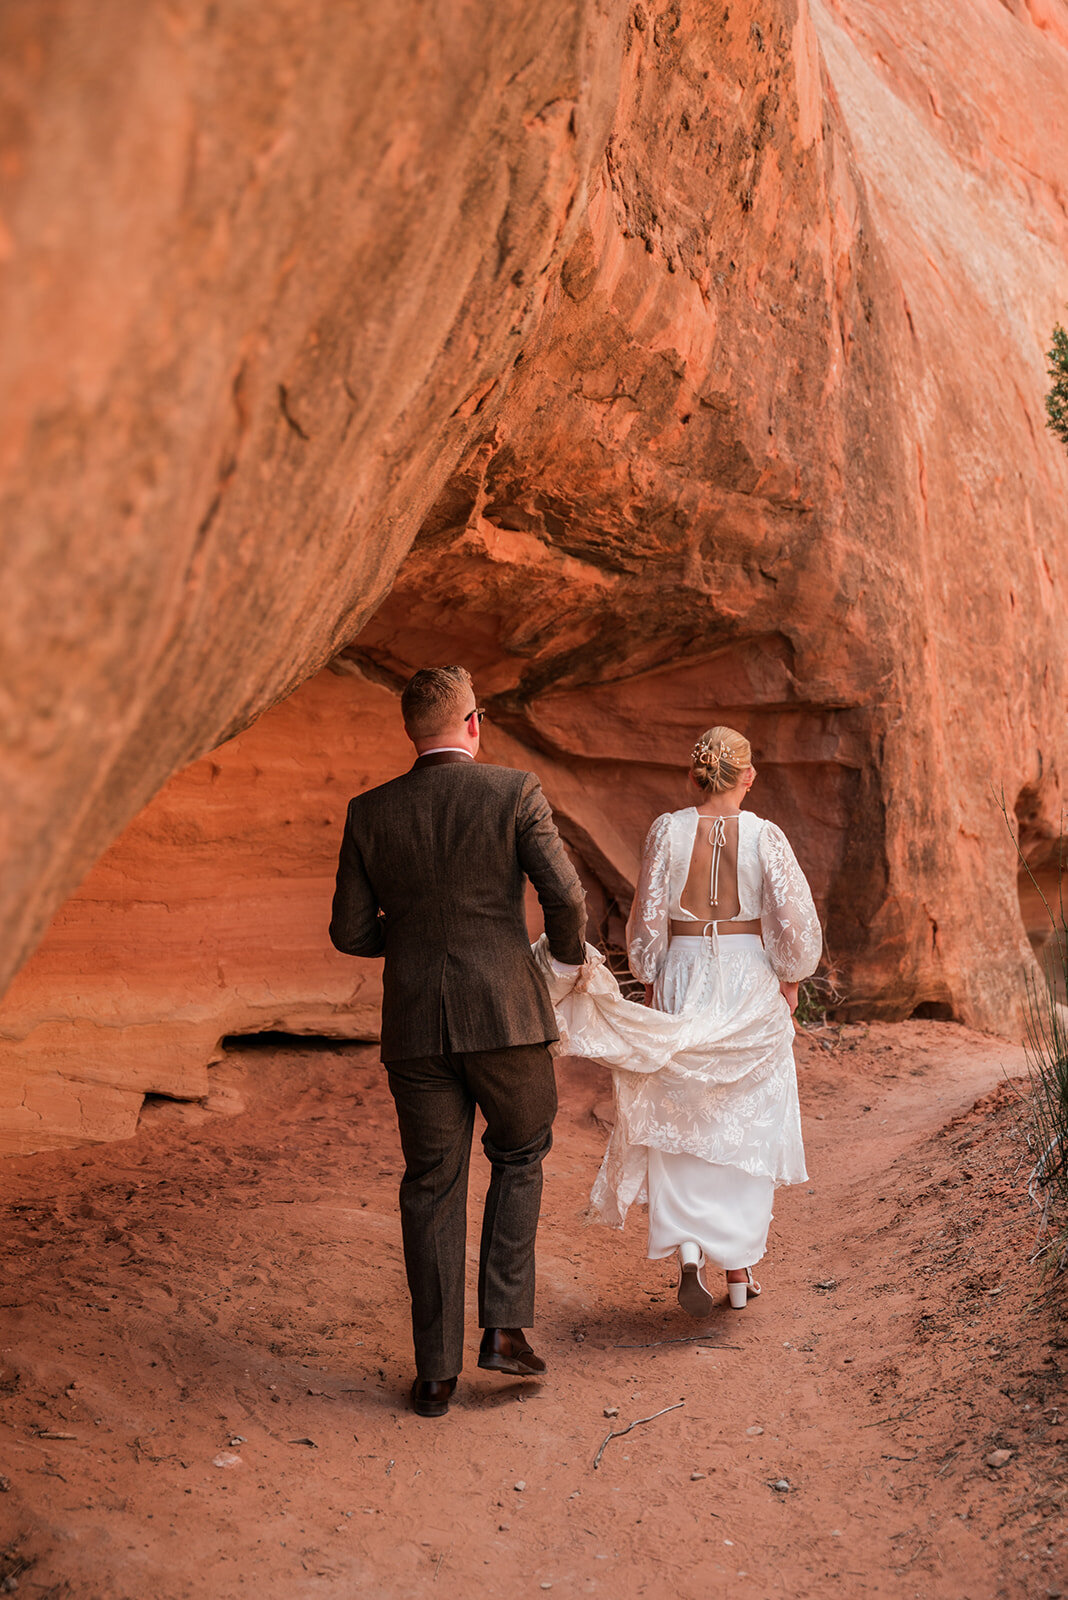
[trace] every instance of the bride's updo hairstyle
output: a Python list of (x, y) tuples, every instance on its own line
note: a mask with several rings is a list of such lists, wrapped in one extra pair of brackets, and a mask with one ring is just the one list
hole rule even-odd
[(751, 747), (749, 741), (737, 731), (725, 726), (716, 726), (704, 733), (692, 749), (690, 773), (698, 787), (708, 795), (726, 792), (736, 787), (751, 764)]

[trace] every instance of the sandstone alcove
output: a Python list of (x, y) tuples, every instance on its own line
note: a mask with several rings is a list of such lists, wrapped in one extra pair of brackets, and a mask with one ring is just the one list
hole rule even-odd
[[(1020, 1001), (1052, 952), (1048, 919), (995, 800), (1003, 794), (1028, 867), (1052, 905), (1063, 857), (1068, 756), (1068, 462), (1042, 413), (1050, 329), (1068, 315), (1068, 0), (320, 0), (10, 0), (0, 8), (0, 1140), (3, 1294), (0, 1591), (164, 1599), (571, 1592), (767, 1596), (1058, 1594), (1064, 1488), (1063, 1287), (1035, 1283)], [(538, 1339), (551, 1379), (519, 1393), (467, 1365), (450, 1417), (427, 1425), (404, 1409), (411, 1370), (396, 1195), (403, 1160), (377, 1048), (380, 969), (334, 951), (326, 927), (346, 799), (407, 765), (396, 697), (413, 667), (451, 658), (474, 670), (489, 759), (538, 771), (587, 891), (593, 928), (617, 962), (643, 832), (680, 799), (681, 767), (697, 731), (724, 718), (751, 734), (760, 776), (752, 805), (787, 829), (816, 890), (838, 1011), (795, 1042), (811, 1181), (780, 1194), (761, 1300), (691, 1338), (662, 1263), (642, 1260), (642, 1236), (581, 1225), (604, 1140), (605, 1074), (595, 1063), (565, 1062), (539, 1239)], [(646, 1421), (592, 1464), (611, 1421)]]
[(490, 710), (489, 756), (540, 771), (611, 943), (618, 943), (641, 838), (653, 815), (677, 801), (677, 764), (698, 729), (725, 715), (753, 735), (763, 809), (795, 836), (818, 896), (844, 1016), (936, 1015), (1011, 1031), (1032, 952), (1020, 920), (1017, 875), (989, 794), (1043, 784), (1044, 815), (1058, 814), (1065, 766), (1065, 457), (1042, 426), (1043, 342), (1067, 298), (1063, 149), (1046, 132), (1068, 122), (1060, 24), (1019, 5), (967, 14), (985, 50), (959, 49), (957, 14), (922, 20), (943, 42), (916, 63), (912, 26), (852, 4), (563, 5), (535, 41), (500, 7), (476, 6), (428, 44), (420, 5), (309, 18), (294, 0), (259, 18), (148, 4), (134, 27), (90, 26), (74, 6), (8, 11), (2, 40), (26, 87), (12, 134), (3, 477), (15, 605), (4, 612), (4, 972), (15, 976), (0, 1006), (1, 1148), (17, 1151), (129, 1133), (144, 1093), (202, 1098), (221, 1038), (263, 1029), (370, 1038), (376, 1025), (377, 975), (326, 946), (325, 913), (345, 798), (404, 764), (395, 690), (427, 658), (468, 661)]

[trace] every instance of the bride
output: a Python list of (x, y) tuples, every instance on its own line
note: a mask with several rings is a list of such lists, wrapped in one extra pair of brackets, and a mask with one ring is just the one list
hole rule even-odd
[(627, 935), (630, 968), (646, 985), (646, 1006), (624, 1000), (600, 953), (587, 946), (588, 964), (575, 988), (552, 968), (542, 940), (535, 949), (553, 997), (562, 1039), (556, 1049), (602, 1061), (613, 1069), (617, 1119), (591, 1198), (596, 1217), (621, 1228), (631, 1202), (648, 1202), (648, 1257), (679, 1255), (679, 1303), (691, 1316), (703, 1316), (714, 1303), (705, 1274), (713, 1266), (725, 1272), (730, 1305), (739, 1308), (760, 1291), (751, 1270), (765, 1252), (775, 1186), (806, 1181), (792, 1041), (798, 981), (814, 972), (821, 950), (821, 933), (808, 885), (780, 828), (740, 809), (756, 776), (747, 739), (721, 725), (704, 734), (693, 749), (689, 776), (696, 804), (656, 819), (647, 835)]

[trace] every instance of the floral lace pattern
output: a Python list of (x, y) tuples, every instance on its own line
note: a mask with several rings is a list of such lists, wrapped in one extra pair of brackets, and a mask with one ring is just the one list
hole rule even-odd
[(587, 965), (579, 982), (553, 972), (544, 937), (533, 950), (548, 985), (562, 1038), (553, 1051), (601, 1061), (613, 1071), (617, 1119), (591, 1198), (595, 1218), (620, 1228), (631, 1203), (645, 1197), (648, 1145), (670, 1152), (682, 1151), (773, 1179), (776, 1184), (802, 1182), (806, 1177), (792, 1048), (792, 1021), (776, 977), (756, 936), (724, 938), (718, 960), (709, 941), (674, 941), (654, 992), (654, 1008), (624, 1000), (600, 953), (587, 945)]
[(672, 814), (665, 814), (656, 819), (649, 830), (643, 849), (638, 881), (626, 932), (630, 968), (635, 977), (652, 984), (666, 956), (669, 942), (671, 855)]
[(762, 873), (762, 892), (760, 912), (763, 940), (772, 968), (781, 982), (794, 983), (810, 976), (816, 969), (822, 950), (822, 934), (809, 886), (786, 837), (775, 824), (765, 821), (760, 832), (758, 850)]
[[(772, 967), (781, 982), (796, 982), (814, 972), (822, 949), (822, 934), (809, 887), (784, 834), (776, 825), (744, 811), (738, 818), (737, 884), (739, 908), (736, 921), (760, 920), (765, 947)], [(627, 927), (628, 954), (632, 972), (645, 983), (654, 983), (668, 953), (670, 918), (688, 916), (681, 905), (699, 819), (695, 807), (657, 817), (646, 838), (636, 890)]]
[(547, 978), (561, 1036), (556, 1051), (599, 1060), (613, 1070), (617, 1119), (590, 1201), (594, 1218), (621, 1228), (630, 1204), (646, 1198), (647, 1149), (688, 1153), (787, 1185), (807, 1180), (793, 1054), (793, 1024), (778, 983), (796, 981), (814, 971), (821, 951), (821, 933), (808, 885), (781, 829), (746, 812), (738, 819), (738, 921), (761, 920), (764, 944), (753, 934), (671, 940), (669, 932), (688, 874), (699, 814), (692, 808), (658, 817), (647, 837), (627, 935), (631, 970), (654, 989), (651, 1008), (626, 1001), (598, 953), (587, 946), (587, 964), (577, 985), (552, 972), (544, 939), (533, 950)]

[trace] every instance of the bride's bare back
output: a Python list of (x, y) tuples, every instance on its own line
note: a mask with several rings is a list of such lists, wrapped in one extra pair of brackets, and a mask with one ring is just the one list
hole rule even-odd
[[(738, 888), (738, 848), (739, 826), (737, 816), (720, 819), (698, 813), (696, 834), (688, 873), (681, 900), (681, 906), (704, 922), (710, 920), (723, 921), (736, 917), (741, 909)], [(716, 825), (722, 823), (722, 846), (715, 849)], [(717, 899), (712, 900), (714, 876)]]

